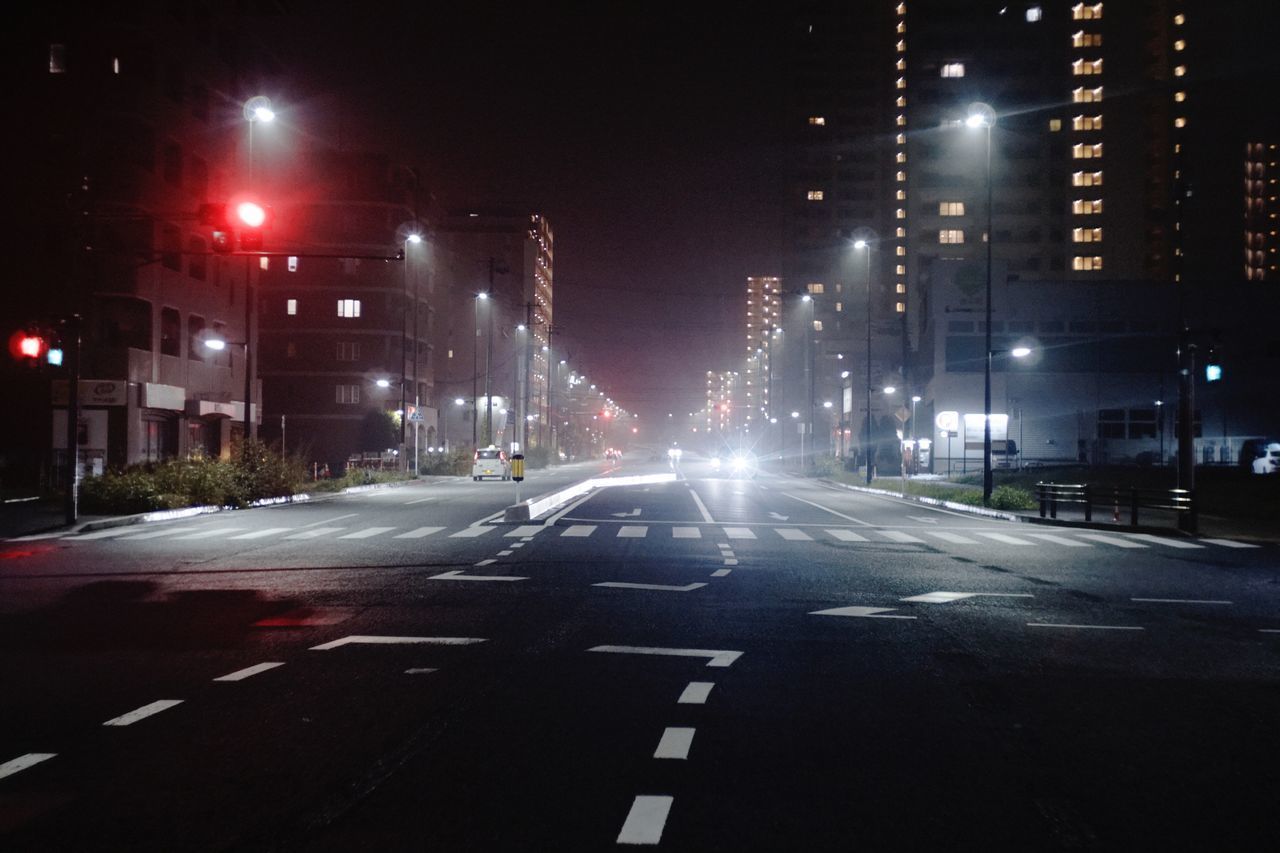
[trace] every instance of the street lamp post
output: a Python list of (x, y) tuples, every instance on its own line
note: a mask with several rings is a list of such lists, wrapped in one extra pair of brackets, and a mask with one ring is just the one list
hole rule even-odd
[[(246, 279), (245, 287), (244, 369), (245, 373), (243, 437), (242, 442), (242, 454), (248, 454), (248, 443), (252, 436), (252, 361), (249, 344), (253, 336), (252, 327), (254, 300), (252, 257), (246, 253), (245, 260)], [(259, 122), (268, 123), (274, 121), (275, 115), (269, 99), (264, 96), (256, 96), (245, 102), (243, 109), (243, 117), (249, 122), (248, 135), (247, 166), (248, 182), (252, 190), (254, 168), (253, 147), (254, 126)]]
[[(401, 316), (400, 388), (400, 413), (399, 457), (402, 471), (408, 469), (406, 454), (406, 426), (409, 416), (407, 405), (407, 384), (405, 363), (408, 356), (407, 339), (407, 316)], [(420, 234), (412, 233), (406, 237), (404, 248), (402, 297), (407, 311), (410, 307), (409, 284), (409, 245), (421, 242)], [(417, 314), (416, 279), (412, 307), (414, 322), (414, 367), (415, 403), (414, 414), (418, 413), (417, 376)], [(414, 470), (416, 475), (417, 460), (416, 441), (418, 428), (415, 421), (415, 447)]]
[(807, 414), (804, 422), (800, 424), (801, 434), (801, 452), (800, 461), (802, 470), (806, 468), (805, 433), (809, 433), (809, 452), (813, 453), (812, 440), (812, 428), (814, 417), (814, 375), (813, 364), (814, 358), (812, 334), (813, 330), (814, 301), (812, 296), (806, 293), (802, 296), (802, 300), (809, 308), (805, 339), (804, 370), (807, 392)]
[(870, 241), (869, 236), (862, 236), (855, 240), (853, 248), (864, 253), (865, 265), (866, 303), (866, 432), (864, 452), (866, 468), (865, 481), (869, 486), (873, 481), (872, 454), (872, 370), (871, 355), (872, 295)]
[(983, 505), (989, 505), (993, 489), (991, 425), (992, 327), (992, 250), (993, 236), (992, 227), (993, 197), (991, 132), (995, 122), (995, 112), (988, 104), (976, 103), (970, 106), (966, 124), (969, 128), (985, 128), (986, 190), (986, 206), (987, 218), (986, 241), (985, 330), (984, 411), (983, 490)]
[(910, 430), (911, 452), (911, 468), (915, 469), (918, 458), (916, 444), (916, 425), (915, 421), (916, 413), (916, 405), (923, 399), (918, 395), (911, 395), (911, 426)]
[(473, 375), (473, 393), (472, 397), (474, 410), (473, 415), (473, 446), (478, 446), (478, 417), (479, 413), (478, 396), (478, 379), (479, 375), (478, 364), (478, 344), (480, 335), (479, 320), (479, 304), (488, 299), (488, 293), (482, 292), (476, 295), (474, 303), (474, 327), (472, 371)]

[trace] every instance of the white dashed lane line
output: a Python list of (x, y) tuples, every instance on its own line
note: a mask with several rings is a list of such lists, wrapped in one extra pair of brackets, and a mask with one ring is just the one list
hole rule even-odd
[(181, 704), (184, 700), (167, 699), (156, 701), (104, 722), (103, 726), (121, 727), (128, 726)]
[(677, 701), (678, 704), (705, 704), (709, 697), (711, 691), (715, 684), (714, 682), (690, 682), (681, 694)]
[(616, 844), (641, 845), (656, 845), (660, 843), (662, 835), (674, 798), (670, 796), (660, 795), (640, 795), (635, 798), (622, 828), (616, 840)]
[(659, 743), (653, 755), (655, 759), (687, 760), (696, 729), (688, 727), (667, 727), (664, 731)]
[(13, 775), (55, 757), (57, 753), (28, 753), (0, 764), (0, 779)]
[(284, 665), (284, 662), (264, 662), (228, 674), (214, 679), (215, 682), (236, 682), (241, 681), (261, 673)]

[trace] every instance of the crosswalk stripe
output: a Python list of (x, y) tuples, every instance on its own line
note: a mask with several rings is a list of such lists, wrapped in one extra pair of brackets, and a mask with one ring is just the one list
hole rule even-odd
[(512, 538), (521, 538), (533, 536), (545, 529), (544, 525), (526, 525), (519, 526), (504, 535), (505, 537)]
[(1024, 539), (1020, 539), (1016, 537), (1001, 533), (975, 531), (976, 535), (991, 539), (995, 541), (1011, 545), (1028, 546), (1034, 544)]
[(1067, 547), (1092, 547), (1091, 543), (1083, 542), (1054, 534), (1040, 533), (1027, 533), (1026, 536), (1032, 537)]
[(723, 529), (726, 537), (732, 539), (757, 539), (755, 535), (749, 528), (735, 527), (727, 527)]
[(1167, 538), (1149, 534), (1131, 534), (1132, 538), (1180, 549), (1197, 549), (1205, 547), (1197, 543)]
[(942, 531), (928, 531), (928, 535), (954, 544), (971, 545), (980, 544), (975, 540), (958, 534)]
[(573, 525), (566, 528), (561, 535), (563, 537), (589, 537), (597, 529), (597, 525)]
[(922, 543), (924, 540), (918, 538), (900, 531), (886, 530), (880, 530), (879, 533), (892, 541), (903, 543)]
[(113, 528), (67, 537), (72, 541), (77, 541), (92, 540), (122, 536), (131, 533), (136, 532), (136, 529), (129, 527)]
[(826, 529), (826, 532), (838, 540), (849, 542), (868, 542), (867, 538), (852, 531), (840, 529)]
[(377, 536), (395, 529), (395, 527), (371, 527), (338, 537), (340, 539), (363, 539)]
[(283, 538), (289, 540), (304, 540), (316, 538), (344, 530), (346, 527), (318, 527), (306, 530), (299, 533), (289, 535)]
[(642, 538), (647, 536), (648, 526), (638, 525), (640, 526), (622, 526), (617, 533), (617, 537), (624, 538)]
[(487, 526), (477, 526), (466, 528), (460, 531), (450, 534), (450, 538), (475, 538), (493, 531), (495, 528)]
[(672, 531), (673, 537), (678, 539), (683, 538), (696, 539), (701, 538), (701, 530), (696, 527), (673, 527)]
[(812, 537), (799, 529), (781, 528), (775, 530), (783, 539), (790, 541), (812, 541)]
[(1257, 548), (1261, 546), (1250, 543), (1244, 543), (1226, 539), (1212, 538), (1205, 538), (1200, 541), (1231, 548), (1245, 549), (1252, 548)]
[(206, 529), (194, 534), (177, 536), (176, 539), (185, 541), (202, 539), (225, 536), (227, 534), (236, 532), (246, 529), (241, 526), (236, 526), (232, 527), (222, 527), (211, 529)]
[(424, 526), (404, 533), (398, 534), (392, 538), (401, 539), (416, 539), (426, 537), (445, 529), (444, 527), (436, 526)]
[(1079, 536), (1090, 540), (1119, 547), (1132, 549), (1137, 548), (1147, 548), (1149, 546), (1118, 537), (1101, 534), (1085, 533), (1080, 533)]
[(199, 529), (200, 528), (189, 526), (185, 526), (129, 535), (120, 538), (124, 540), (131, 541), (145, 540), (177, 535)]
[(289, 527), (279, 527), (275, 528), (269, 528), (235, 536), (228, 537), (233, 540), (248, 540), (264, 538), (278, 535), (293, 529)]

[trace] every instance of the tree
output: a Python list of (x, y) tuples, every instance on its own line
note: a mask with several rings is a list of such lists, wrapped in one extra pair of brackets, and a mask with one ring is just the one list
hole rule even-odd
[(399, 445), (399, 433), (394, 417), (390, 412), (378, 409), (368, 409), (362, 419), (360, 431), (360, 450), (368, 452), (376, 451), (380, 452)]

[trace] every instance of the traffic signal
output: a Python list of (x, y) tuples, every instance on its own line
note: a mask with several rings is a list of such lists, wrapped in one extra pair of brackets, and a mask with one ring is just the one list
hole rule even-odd
[(49, 340), (37, 331), (30, 328), (23, 328), (14, 332), (9, 339), (9, 350), (11, 355), (15, 360), (34, 367), (49, 351)]
[(270, 226), (272, 218), (271, 208), (250, 200), (243, 200), (238, 202), (200, 205), (199, 216), (201, 224), (211, 228), (211, 245), (214, 252), (225, 254), (237, 250), (237, 235), (239, 250), (255, 252), (262, 249), (264, 232)]
[(1214, 348), (1212, 346), (1208, 352), (1205, 367), (1205, 377), (1207, 382), (1216, 382), (1221, 380), (1223, 375), (1222, 366)]
[(251, 201), (243, 201), (235, 205), (235, 220), (239, 229), (239, 244), (241, 251), (261, 251), (263, 244), (263, 233), (270, 221), (270, 209)]

